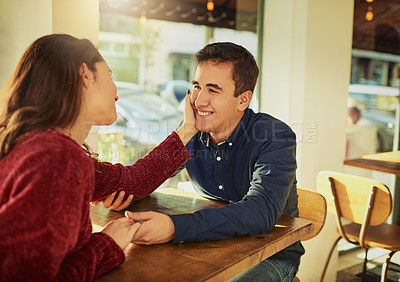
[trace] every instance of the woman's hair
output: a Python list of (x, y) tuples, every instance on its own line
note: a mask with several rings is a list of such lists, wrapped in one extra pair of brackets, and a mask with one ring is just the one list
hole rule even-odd
[(29, 46), (20, 60), (11, 78), (8, 96), (9, 100), (0, 119), (0, 159), (4, 157), (25, 134), (50, 129), (67, 128), (75, 123), (81, 109), (82, 100), (80, 68), (84, 62), (90, 70), (96, 72), (95, 63), (104, 60), (92, 43), (86, 39), (79, 39), (66, 34), (53, 34), (39, 38)]
[(248, 90), (253, 92), (256, 84), (259, 73), (259, 70), (256, 62), (253, 56), (248, 50), (241, 46), (230, 42), (219, 42), (206, 45), (204, 48), (197, 52), (195, 56), (197, 64), (202, 62), (211, 61), (216, 64), (225, 63), (232, 63), (233, 67), (232, 74), (232, 78), (235, 83), (235, 91), (234, 96), (236, 97)]

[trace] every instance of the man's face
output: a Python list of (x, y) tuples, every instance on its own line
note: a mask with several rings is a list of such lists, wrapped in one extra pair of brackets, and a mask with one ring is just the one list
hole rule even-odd
[[(235, 84), (232, 78), (232, 69), (233, 67), (231, 63), (225, 63), (215, 64), (210, 61), (206, 61), (199, 64), (196, 71), (195, 77), (193, 81), (194, 89), (191, 97), (191, 101), (195, 108), (196, 122), (197, 129), (204, 132), (208, 132), (215, 137), (228, 138), (239, 122), (244, 112), (239, 110), (240, 98), (234, 96)], [(217, 140), (220, 142), (224, 140)]]

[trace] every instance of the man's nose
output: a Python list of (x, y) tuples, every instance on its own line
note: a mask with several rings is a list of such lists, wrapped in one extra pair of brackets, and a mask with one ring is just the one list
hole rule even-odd
[(195, 106), (198, 107), (202, 107), (207, 105), (208, 103), (208, 101), (206, 93), (202, 90), (196, 93), (198, 94), (194, 97), (195, 99)]

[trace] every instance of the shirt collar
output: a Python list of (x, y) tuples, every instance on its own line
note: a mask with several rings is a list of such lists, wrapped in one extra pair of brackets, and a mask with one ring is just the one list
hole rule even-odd
[(217, 147), (221, 145), (226, 143), (231, 147), (235, 144), (238, 139), (245, 129), (248, 122), (250, 118), (252, 110), (248, 108), (247, 108), (244, 113), (244, 114), (239, 123), (230, 137), (229, 137), (224, 141), (218, 144), (218, 146), (213, 143), (210, 137), (210, 134), (205, 132), (200, 132), (199, 137), (200, 140), (205, 146), (210, 147)]

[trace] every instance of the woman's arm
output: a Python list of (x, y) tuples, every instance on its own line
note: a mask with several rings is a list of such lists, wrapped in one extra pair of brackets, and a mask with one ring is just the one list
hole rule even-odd
[[(131, 166), (123, 166), (120, 164), (113, 165), (109, 163), (99, 162), (95, 161), (96, 173), (96, 188), (92, 200), (95, 204), (106, 199), (108, 208), (114, 200), (113, 206), (126, 206), (132, 199), (140, 199), (150, 194), (179, 169), (191, 156), (184, 146), (197, 132), (195, 125), (194, 111), (190, 102), (190, 94), (185, 97), (185, 105), (184, 122), (177, 130), (170, 135), (147, 155)], [(122, 191), (118, 194), (118, 198), (114, 201), (117, 192)], [(127, 199), (128, 195), (132, 198)], [(125, 197), (125, 201), (121, 200)]]
[(95, 190), (93, 196), (92, 201), (104, 200), (108, 196), (116, 191), (125, 191), (125, 195), (132, 194), (134, 199), (140, 199), (148, 195), (161, 185), (167, 179), (181, 166), (190, 158), (190, 155), (184, 146), (177, 133), (173, 132), (170, 136), (143, 158), (139, 160), (131, 166), (124, 166), (120, 164), (113, 165), (109, 163), (95, 161), (96, 174), (95, 177)]
[[(0, 268), (1, 278), (7, 281), (33, 281), (49, 281), (53, 280), (76, 281), (91, 281), (98, 276), (122, 263), (125, 257), (121, 248), (130, 241), (135, 231), (132, 226), (128, 226), (122, 221), (116, 223), (118, 231), (107, 229), (102, 233), (92, 234), (91, 222), (89, 216), (89, 202), (94, 188), (94, 175), (92, 162), (83, 153), (78, 146), (71, 150), (66, 143), (58, 149), (45, 148), (35, 154), (27, 153), (21, 158), (9, 161), (17, 167), (12, 171), (15, 177), (9, 177), (2, 182), (3, 187), (14, 187), (9, 192), (0, 208), (0, 254)], [(115, 232), (123, 232), (124, 240)]]

